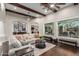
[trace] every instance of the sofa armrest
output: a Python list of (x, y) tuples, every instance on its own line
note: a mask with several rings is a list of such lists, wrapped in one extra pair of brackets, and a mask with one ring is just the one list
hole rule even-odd
[(27, 48), (30, 46), (28, 45), (26, 45), (18, 48), (10, 49), (9, 51), (9, 55), (15, 55), (15, 51), (16, 51)]

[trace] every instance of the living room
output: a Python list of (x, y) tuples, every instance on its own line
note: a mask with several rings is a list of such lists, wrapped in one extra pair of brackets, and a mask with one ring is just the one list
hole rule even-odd
[(78, 56), (79, 54), (79, 39), (78, 41), (79, 35), (79, 27), (78, 29), (79, 23), (78, 25), (79, 17), (79, 3), (1, 3), (0, 6), (0, 56)]

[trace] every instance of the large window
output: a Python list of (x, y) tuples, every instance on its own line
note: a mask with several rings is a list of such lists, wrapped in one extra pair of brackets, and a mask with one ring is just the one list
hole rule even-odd
[(54, 35), (54, 31), (53, 33), (54, 27), (54, 23), (46, 23), (45, 26), (45, 34), (48, 35)]
[(79, 38), (79, 18), (73, 18), (75, 19), (70, 19), (58, 22), (59, 32), (59, 36), (65, 36), (70, 37)]

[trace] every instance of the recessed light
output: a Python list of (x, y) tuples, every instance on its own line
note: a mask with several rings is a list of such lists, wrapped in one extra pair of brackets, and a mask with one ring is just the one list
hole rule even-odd
[(46, 10), (45, 8), (45, 12), (48, 12), (47, 8)]
[(39, 17), (39, 15), (36, 15), (36, 17)]
[(15, 10), (18, 8), (14, 7)]
[(30, 14), (29, 10), (28, 12), (27, 10), (27, 14)]
[(56, 5), (52, 4), (51, 3), (50, 7), (54, 7)]

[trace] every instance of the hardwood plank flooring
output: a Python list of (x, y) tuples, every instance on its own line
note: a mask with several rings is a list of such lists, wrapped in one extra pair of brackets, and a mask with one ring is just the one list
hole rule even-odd
[(40, 56), (79, 56), (79, 48), (78, 48), (74, 46), (63, 44), (61, 44), (57, 45), (56, 43), (57, 46), (51, 49), (45, 53)]

